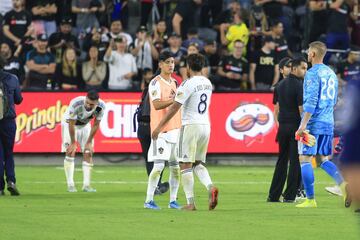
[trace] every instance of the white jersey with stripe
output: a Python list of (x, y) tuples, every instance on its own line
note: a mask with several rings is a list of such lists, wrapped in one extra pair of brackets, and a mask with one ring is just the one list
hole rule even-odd
[(175, 101), (183, 105), (182, 110), (182, 125), (197, 124), (203, 124), (210, 125), (209, 114), (209, 109), (211, 100), (212, 92), (212, 85), (209, 79), (203, 76), (194, 76), (189, 79), (184, 81), (177, 90)]
[(67, 122), (69, 120), (76, 120), (77, 125), (85, 125), (90, 122), (94, 117), (95, 119), (100, 121), (102, 118), (104, 114), (105, 108), (105, 103), (103, 100), (99, 99), (99, 104), (93, 110), (89, 111), (88, 112), (85, 108), (85, 103), (86, 97), (84, 96), (80, 96), (71, 100), (71, 101), (63, 117), (63, 121)]

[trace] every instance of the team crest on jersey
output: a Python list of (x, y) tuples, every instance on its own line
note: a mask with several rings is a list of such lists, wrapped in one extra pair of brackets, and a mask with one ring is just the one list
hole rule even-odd
[(157, 94), (157, 90), (153, 90), (151, 94), (154, 98)]
[(182, 98), (184, 94), (183, 93), (183, 92), (178, 91), (177, 93), (177, 97)]
[(160, 154), (163, 154), (164, 150), (164, 148), (160, 147), (158, 150)]

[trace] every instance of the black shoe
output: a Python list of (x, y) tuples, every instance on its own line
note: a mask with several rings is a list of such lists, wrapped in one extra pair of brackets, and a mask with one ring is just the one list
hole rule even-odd
[(267, 198), (267, 202), (280, 202), (280, 200), (279, 199), (275, 200), (276, 199)]
[(0, 196), (4, 196), (5, 194), (4, 190), (1, 190), (0, 192)]
[(166, 193), (169, 189), (169, 183), (168, 182), (164, 182), (164, 183), (159, 184), (159, 189), (161, 193), (162, 194)]
[(296, 200), (283, 199), (282, 202), (285, 203), (294, 203), (295, 201)]
[(6, 184), (8, 185), (7, 190), (9, 191), (12, 196), (16, 196), (20, 195), (20, 194), (16, 187), (15, 183), (14, 183), (10, 181)]

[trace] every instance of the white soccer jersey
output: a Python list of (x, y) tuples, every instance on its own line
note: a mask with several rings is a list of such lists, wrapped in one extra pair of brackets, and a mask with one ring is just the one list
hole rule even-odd
[(182, 112), (182, 125), (197, 124), (210, 124), (209, 117), (209, 109), (211, 100), (212, 90), (212, 85), (209, 79), (203, 76), (196, 76), (184, 81), (177, 90), (175, 101), (183, 105)]
[(63, 121), (72, 120), (76, 120), (76, 125), (85, 125), (90, 122), (93, 118), (95, 118), (100, 121), (102, 118), (104, 114), (105, 108), (105, 102), (100, 99), (99, 98), (99, 103), (97, 107), (91, 111), (87, 112), (84, 105), (85, 103), (86, 97), (84, 96), (80, 96), (71, 100), (71, 101), (63, 117)]

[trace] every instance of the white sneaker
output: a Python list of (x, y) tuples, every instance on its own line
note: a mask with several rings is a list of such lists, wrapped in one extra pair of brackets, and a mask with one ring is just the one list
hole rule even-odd
[(83, 192), (92, 192), (90, 193), (96, 192), (96, 189), (93, 188), (89, 186), (84, 186), (82, 189)]
[(325, 190), (330, 193), (337, 196), (343, 196), (342, 192), (339, 186), (336, 185), (332, 187), (325, 187)]
[(68, 190), (67, 191), (72, 193), (77, 192), (77, 190), (75, 186), (68, 186)]

